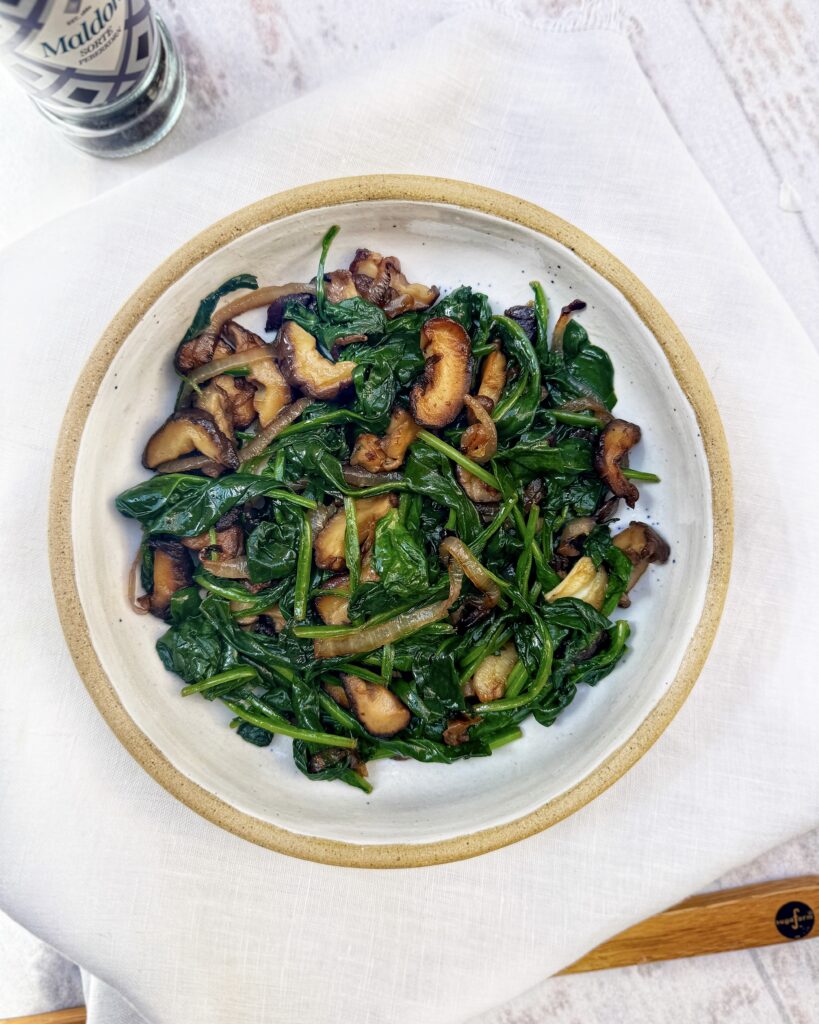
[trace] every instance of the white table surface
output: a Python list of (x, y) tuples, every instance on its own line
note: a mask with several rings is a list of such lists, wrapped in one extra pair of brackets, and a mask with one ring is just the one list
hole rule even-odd
[[(622, 19), (640, 61), (674, 125), (750, 245), (817, 344), (816, 308), (819, 297), (819, 3), (815, 0), (621, 0)], [(176, 0), (153, 0), (184, 56), (189, 78), (188, 104), (174, 133), (150, 152), (124, 161), (98, 161), (70, 148), (41, 120), (9, 79), (0, 74), (0, 245), (235, 124), (367, 63), (451, 14), (476, 6), (509, 9), (539, 18), (572, 9), (582, 21), (584, 0), (438, 1), (435, 5), (396, 0), (302, 0), (288, 5), (267, 0), (201, 0), (194, 6)], [(667, 1022), (673, 1012), (674, 1024), (819, 1023), (819, 941), (552, 980), (537, 996), (484, 1016), (483, 1024)], [(714, 884), (719, 887), (819, 871), (819, 830), (782, 847)], [(721, 127), (727, 118), (743, 128), (732, 152), (721, 146)], [(26, 948), (18, 962), (23, 968), (32, 952)], [(321, 176), (317, 169), (306, 171), (305, 180)]]

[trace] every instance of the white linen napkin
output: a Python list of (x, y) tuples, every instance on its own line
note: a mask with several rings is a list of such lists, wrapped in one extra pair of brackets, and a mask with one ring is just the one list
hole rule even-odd
[[(819, 500), (815, 453), (819, 361), (804, 332), (758, 265), (665, 118), (623, 37), (612, 31), (557, 32), (485, 13), (454, 18), (366, 75), (334, 84), (214, 140), (49, 225), (0, 253), (0, 306), (4, 311), (4, 399), (0, 406), (4, 567), (0, 624), (5, 677), (0, 698), (0, 907), (121, 993), (153, 1024), (301, 1021), (424, 1024), (466, 1020), (536, 984), (606, 937), (706, 884), (729, 868), (819, 821), (819, 693), (815, 684), (817, 547), (811, 525)], [(737, 530), (733, 579), (717, 643), (693, 694), (661, 740), (622, 780), (579, 813), (537, 837), (468, 862), (396, 873), (342, 869), (299, 862), (252, 846), (203, 821), (159, 788), (126, 754), (93, 708), (65, 650), (50, 593), (44, 528), (50, 461), (65, 402), (95, 340), (118, 306), (160, 259), (209, 222), (260, 196), (315, 178), (381, 171), (428, 173), (475, 181), (531, 199), (574, 222), (612, 250), (645, 281), (679, 324), (707, 373), (726, 425), (735, 476)]]

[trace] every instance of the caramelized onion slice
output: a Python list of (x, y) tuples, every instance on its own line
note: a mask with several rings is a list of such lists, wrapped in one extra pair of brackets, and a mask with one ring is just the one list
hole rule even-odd
[(208, 572), (217, 577), (229, 579), (244, 579), (248, 578), (248, 561), (246, 557), (242, 556), (236, 556), (236, 557), (218, 560), (201, 559), (201, 564)]
[(474, 417), (475, 422), (467, 428), (461, 438), (460, 446), (462, 451), (477, 463), (485, 463), (494, 456), (497, 450), (497, 432), (496, 425), (483, 403), (471, 395), (464, 395), (464, 404)]
[(140, 604), (137, 595), (137, 584), (140, 577), (142, 558), (142, 548), (139, 547), (129, 570), (127, 596), (130, 605), (135, 612), (140, 615), (145, 615), (149, 614), (149, 609)]
[(284, 407), (267, 427), (262, 430), (239, 451), (239, 460), (241, 464), (262, 453), (281, 431), (294, 422), (313, 402), (308, 398), (302, 398)]
[(238, 352), (233, 352), (228, 355), (215, 359), (196, 368), (187, 375), (187, 383), (199, 385), (228, 370), (244, 366), (251, 366), (255, 363), (271, 358), (273, 354), (273, 347), (265, 344), (257, 349)]
[(476, 588), (484, 592), (485, 596), (483, 604), (486, 608), (494, 607), (500, 599), (500, 589), (466, 544), (459, 537), (449, 536), (442, 541), (439, 548), (439, 552), (443, 560), (453, 559)]
[(450, 586), (449, 594), (444, 600), (397, 616), (391, 620), (374, 626), (366, 627), (348, 634), (334, 637), (320, 638), (314, 640), (314, 654), (316, 658), (326, 658), (364, 653), (379, 649), (386, 644), (396, 642), (406, 636), (426, 626), (439, 621), (446, 617), (451, 606), (459, 598), (463, 578), (460, 569), (449, 565)]

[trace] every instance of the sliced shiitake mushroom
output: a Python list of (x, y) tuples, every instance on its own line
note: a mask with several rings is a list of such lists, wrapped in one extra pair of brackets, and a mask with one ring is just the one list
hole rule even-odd
[(461, 436), (460, 445), (461, 451), (474, 461), (480, 464), (485, 462), (494, 456), (497, 450), (497, 429), (487, 408), (488, 399), (469, 395), (464, 395), (464, 402), (474, 422), (469, 425)]
[(323, 689), (330, 695), (335, 702), (345, 709), (349, 709), (350, 705), (347, 695), (343, 686), (327, 682), (322, 683)]
[(280, 330), (276, 342), (277, 354), (282, 373), (289, 383), (299, 388), (306, 394), (319, 399), (331, 399), (350, 386), (356, 364), (351, 361), (333, 362), (323, 357), (317, 350), (315, 338), (293, 321), (287, 321)]
[(460, 715), (449, 720), (446, 728), (442, 734), (442, 738), (444, 743), (449, 746), (460, 746), (469, 741), (468, 731), (472, 725), (479, 723), (482, 719), (478, 716), (464, 716)]
[(256, 409), (254, 405), (256, 390), (250, 382), (241, 377), (225, 374), (214, 378), (208, 386), (217, 385), (227, 398), (234, 427), (238, 429), (245, 429), (256, 418)]
[(219, 430), (227, 437), (232, 439), (234, 434), (234, 423), (231, 404), (227, 394), (216, 381), (212, 381), (197, 395), (193, 403), (196, 408), (204, 410), (212, 416)]
[(411, 718), (410, 711), (397, 696), (384, 686), (366, 681), (355, 675), (343, 674), (342, 678), (345, 692), (353, 714), (371, 735), (382, 738), (389, 738), (408, 726)]
[(594, 466), (596, 471), (615, 496), (624, 499), (630, 508), (634, 507), (639, 497), (639, 492), (634, 483), (623, 475), (621, 467), (630, 450), (641, 440), (640, 426), (621, 419), (612, 419), (600, 433), (594, 457)]
[(214, 548), (220, 557), (233, 558), (243, 553), (244, 535), (241, 527), (237, 525), (232, 525), (220, 530), (217, 525), (212, 538), (209, 530), (193, 537), (182, 538), (181, 543), (185, 548), (199, 553), (206, 552), (208, 559), (214, 558)]
[(148, 441), (142, 459), (143, 465), (150, 470), (162, 464), (194, 451), (201, 453), (209, 459), (235, 470), (239, 465), (238, 455), (234, 445), (217, 426), (213, 416), (202, 409), (184, 409), (172, 414)]
[[(253, 400), (253, 405), (259, 417), (261, 428), (268, 426), (280, 411), (290, 403), (292, 395), (289, 385), (281, 373), (271, 352), (268, 358), (256, 361), (248, 367), (247, 377), (257, 385)], [(263, 339), (234, 321), (230, 321), (224, 325), (222, 335), (235, 352), (239, 353), (265, 347)]]
[(420, 429), (406, 409), (396, 405), (393, 409), (387, 431), (382, 439), (371, 433), (360, 434), (357, 439), (349, 463), (374, 473), (395, 471), (402, 465), (408, 448), (416, 438)]
[(417, 283), (410, 283), (401, 270), (400, 262), (397, 257), (381, 255), (366, 249), (358, 249), (350, 267), (357, 290), (362, 297), (384, 309), (387, 316), (393, 318), (405, 312), (428, 309), (438, 298), (440, 293), (435, 286), (430, 287)]
[(278, 330), (282, 325), (285, 308), (289, 302), (295, 303), (308, 309), (314, 309), (316, 305), (316, 299), (314, 294), (307, 292), (297, 292), (278, 297), (268, 306), (265, 328), (268, 332)]
[[(322, 594), (314, 599), (316, 611), (324, 623), (328, 625), (348, 625), (350, 621), (348, 614), (349, 597), (345, 596), (335, 596), (331, 594)], [(349, 584), (349, 576), (345, 574), (339, 574), (325, 581), (321, 586), (321, 590), (346, 589)]]
[(506, 383), (507, 367), (507, 358), (500, 349), (496, 349), (487, 355), (482, 364), (480, 382), (478, 392), (478, 398), (488, 400), (492, 404), (487, 408), (490, 413), (500, 400)]
[(144, 609), (159, 618), (167, 619), (172, 596), (179, 590), (191, 586), (193, 581), (191, 561), (187, 551), (180, 542), (172, 538), (156, 537), (148, 542), (153, 551), (153, 579), (151, 592), (137, 599), (137, 603)]
[(670, 556), (670, 546), (653, 528), (642, 522), (632, 522), (629, 526), (613, 537), (612, 543), (628, 557), (632, 564), (632, 569), (625, 594), (620, 599), (620, 607), (629, 607), (630, 601), (627, 596), (642, 576), (649, 564), (666, 562)]
[(516, 305), (505, 310), (504, 315), (517, 323), (522, 329), (531, 343), (535, 343), (537, 336), (537, 318), (533, 305)]
[(508, 642), (496, 655), (490, 655), (481, 662), (471, 679), (471, 688), (475, 695), (481, 703), (488, 703), (502, 698), (505, 694), (508, 678), (519, 659), (514, 643)]
[(571, 597), (583, 601), (598, 610), (603, 606), (608, 580), (608, 575), (605, 569), (601, 566), (597, 568), (589, 556), (583, 556), (575, 564), (567, 576), (554, 588), (544, 595), (546, 602), (551, 603), (561, 598)]
[(336, 304), (347, 299), (360, 297), (351, 272), (347, 270), (338, 270), (324, 274), (325, 298), (329, 303)]
[[(345, 549), (346, 516), (343, 509), (339, 509), (316, 536), (314, 542), (314, 552), (316, 565), (320, 568), (327, 569), (337, 572), (346, 566)], [(380, 519), (399, 503), (395, 494), (390, 493), (370, 498), (358, 499), (354, 501), (359, 544), (364, 544), (370, 539), (376, 523)]]
[(256, 631), (265, 635), (274, 636), (281, 632), (286, 626), (286, 621), (278, 605), (268, 609), (259, 616), (259, 620), (256, 625)]
[(576, 543), (589, 535), (596, 525), (596, 519), (591, 516), (585, 516), (572, 519), (567, 522), (562, 530), (556, 550), (557, 554), (567, 558), (579, 557), (582, 553), (581, 549)]
[(444, 427), (453, 421), (461, 411), (471, 383), (471, 343), (468, 335), (460, 324), (449, 318), (439, 317), (428, 320), (421, 329), (420, 347), (425, 359), (424, 377), (422, 382), (414, 386), (410, 395), (410, 404), (413, 417), (418, 424), (428, 427)]
[(475, 503), (486, 504), (496, 503), (500, 501), (502, 496), (500, 492), (485, 483), (473, 474), (459, 466), (455, 466), (455, 471), (458, 482), (470, 499)]

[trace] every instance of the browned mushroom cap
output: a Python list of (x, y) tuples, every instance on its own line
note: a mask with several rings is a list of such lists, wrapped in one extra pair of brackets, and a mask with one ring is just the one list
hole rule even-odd
[[(269, 357), (255, 362), (248, 367), (247, 377), (259, 385), (253, 397), (253, 405), (259, 417), (261, 428), (266, 427), (286, 405), (290, 403), (292, 397), (290, 387), (280, 371), (271, 352)], [(229, 321), (223, 327), (222, 336), (234, 352), (240, 353), (266, 347), (263, 339), (234, 321)]]
[(596, 518), (589, 516), (571, 519), (567, 522), (562, 530), (556, 550), (557, 554), (568, 558), (579, 557), (582, 552), (575, 542), (589, 535), (596, 525)]
[(456, 466), (455, 471), (458, 482), (470, 499), (476, 503), (488, 504), (500, 502), (502, 496), (500, 492), (486, 484), (477, 477), (460, 466)]
[[(324, 594), (315, 598), (316, 611), (324, 623), (328, 625), (348, 625), (350, 621), (348, 614), (349, 597), (345, 596), (334, 596), (330, 594)], [(344, 589), (349, 585), (349, 575), (341, 574), (330, 578), (321, 585), (323, 590)]]
[(363, 433), (356, 439), (350, 459), (350, 465), (360, 467), (374, 473), (381, 472), (384, 468), (385, 454), (381, 444), (381, 440), (377, 435), (370, 433)]
[(347, 299), (360, 297), (352, 275), (349, 270), (337, 270), (324, 275), (325, 291), (325, 299), (333, 305)]
[(614, 419), (602, 430), (598, 439), (594, 460), (595, 470), (615, 496), (625, 499), (628, 506), (633, 508), (639, 497), (639, 491), (632, 481), (628, 480), (622, 473), (621, 466), (623, 460), (631, 449), (640, 441), (641, 431), (638, 425), (620, 419)]
[(172, 414), (148, 441), (142, 459), (144, 467), (151, 469), (193, 451), (197, 451), (211, 460), (236, 470), (239, 465), (238, 455), (233, 444), (218, 428), (211, 413), (197, 409), (185, 409)]
[(280, 366), (285, 378), (293, 385), (312, 397), (322, 399), (332, 399), (352, 384), (352, 374), (356, 364), (351, 361), (332, 362), (321, 355), (317, 350), (315, 338), (293, 321), (286, 321), (276, 339), (276, 348)]
[(499, 349), (495, 349), (486, 356), (481, 367), (481, 377), (478, 392), (478, 398), (488, 400), (492, 403), (488, 411), (492, 411), (501, 398), (506, 382), (507, 360), (503, 352)]
[(468, 731), (471, 726), (480, 722), (481, 718), (477, 716), (468, 717), (466, 716), (459, 716), (449, 720), (446, 728), (442, 734), (442, 738), (444, 743), (449, 746), (459, 746), (465, 744), (469, 739)]
[(421, 330), (420, 346), (425, 359), (424, 377), (422, 382), (414, 386), (410, 395), (410, 405), (414, 419), (420, 425), (430, 427), (443, 427), (452, 422), (463, 409), (464, 395), (468, 393), (471, 381), (471, 341), (462, 326), (450, 318), (433, 318), (425, 323)]
[[(670, 555), (670, 546), (653, 528), (642, 522), (632, 522), (628, 527), (613, 537), (612, 543), (628, 557), (632, 564), (632, 569), (626, 590), (627, 595), (639, 580), (650, 563), (666, 563)], [(627, 608), (630, 602), (624, 594), (620, 605)]]
[(481, 703), (488, 703), (502, 698), (505, 694), (508, 678), (519, 659), (514, 643), (508, 642), (496, 655), (490, 655), (481, 662), (471, 679), (472, 689), (475, 695)]
[(397, 696), (384, 686), (366, 681), (354, 675), (344, 674), (342, 678), (346, 695), (353, 713), (366, 730), (376, 737), (389, 738), (408, 726), (411, 718), (409, 710)]
[(180, 343), (175, 354), (174, 361), (175, 367), (180, 373), (185, 374), (198, 367), (206, 364), (217, 358), (231, 354), (228, 346), (217, 338), (217, 333), (210, 331), (206, 331), (196, 337), (185, 342)]
[[(339, 509), (331, 518), (314, 539), (314, 552), (316, 565), (320, 568), (339, 571), (346, 565), (345, 554), (345, 542), (346, 520), (344, 509)], [(377, 521), (398, 505), (397, 495), (390, 493), (370, 498), (358, 499), (354, 501), (359, 544), (364, 544), (370, 540)]]
[(572, 597), (585, 602), (598, 610), (603, 606), (608, 580), (608, 574), (603, 567), (596, 568), (591, 558), (583, 556), (576, 562), (571, 571), (556, 587), (544, 595), (546, 602), (551, 603), (561, 598)]
[(358, 249), (350, 267), (357, 290), (362, 297), (384, 309), (389, 318), (393, 318), (405, 312), (428, 309), (437, 299), (440, 291), (436, 288), (410, 282), (402, 272), (399, 260), (391, 256), (386, 257), (366, 249)]
[(153, 562), (153, 580), (151, 592), (138, 599), (138, 604), (155, 616), (164, 619), (168, 617), (171, 598), (176, 591), (191, 586), (193, 581), (191, 561), (185, 548), (176, 540), (163, 538), (153, 538), (148, 542), (154, 553)]

